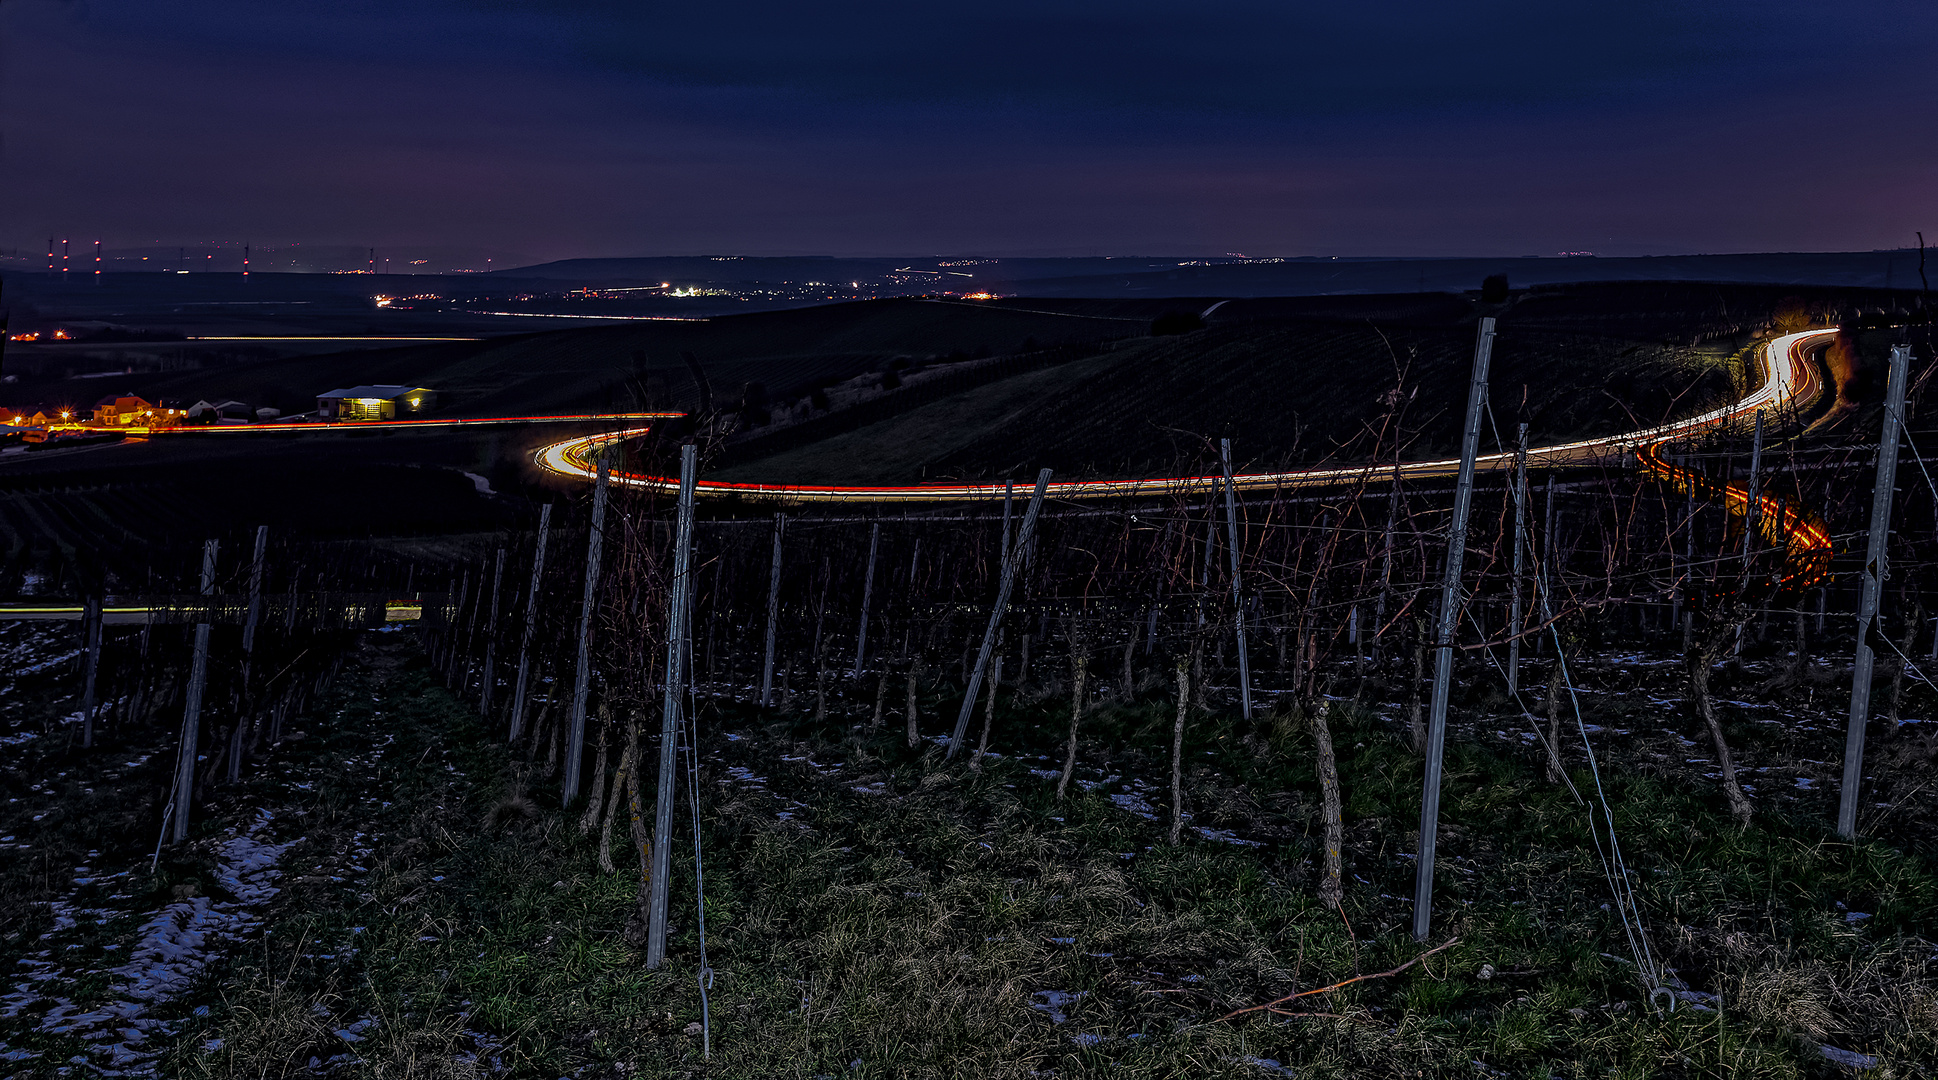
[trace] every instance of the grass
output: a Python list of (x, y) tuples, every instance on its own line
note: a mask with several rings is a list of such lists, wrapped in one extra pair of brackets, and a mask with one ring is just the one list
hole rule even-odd
[[(1468, 736), (1451, 743), (1435, 940), (1461, 943), (1402, 974), (1303, 1000), (1304, 1016), (1220, 1021), (1227, 1011), (1402, 963), (1421, 952), (1407, 933), (1418, 767), (1392, 727), (1369, 711), (1342, 710), (1334, 721), (1348, 803), (1349, 878), (1344, 918), (1314, 900), (1315, 784), (1302, 734), (1207, 716), (1186, 741), (1191, 823), (1264, 841), (1252, 848), (1192, 836), (1169, 848), (1161, 824), (1124, 810), (1111, 794), (1164, 799), (1135, 780), (1163, 775), (1164, 762), (1135, 748), (1157, 745), (1167, 705), (1108, 706), (1086, 721), (1079, 792), (1061, 805), (1028, 767), (1050, 768), (1060, 727), (1055, 696), (1001, 711), (993, 744), (1010, 753), (977, 776), (840, 722), (707, 706), (702, 773), (714, 1057), (702, 1058), (689, 841), (675, 840), (675, 932), (666, 969), (645, 971), (632, 933), (637, 875), (599, 873), (593, 848), (542, 776), (527, 774), (395, 638), (363, 657), (281, 781), (314, 784), (270, 931), (190, 1001), (170, 1076), (304, 1075), (310, 1059), (365, 1076), (557, 1075), (752, 1076), (1264, 1076), (1267, 1059), (1315, 1076), (1835, 1076), (1817, 1042), (1879, 1057), (1873, 1076), (1918, 1076), (1938, 1058), (1938, 992), (1927, 942), (1938, 882), (1926, 858), (1879, 841), (1834, 843), (1814, 816), (1763, 803), (1756, 827), (1739, 834), (1706, 788), (1612, 768), (1610, 795), (1655, 946), (1689, 987), (1720, 997), (1661, 1016), (1646, 1008), (1577, 806), (1520, 751)], [(1847, 922), (1839, 903), (1872, 917)]]

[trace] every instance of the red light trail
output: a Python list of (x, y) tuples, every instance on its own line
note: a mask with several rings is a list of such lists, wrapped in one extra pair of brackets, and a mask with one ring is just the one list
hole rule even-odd
[[(1529, 450), (1528, 463), (1537, 466), (1586, 465), (1639, 454), (1645, 447), (1709, 430), (1753, 416), (1759, 410), (1779, 410), (1818, 393), (1818, 379), (1805, 354), (1835, 336), (1836, 327), (1786, 335), (1772, 340), (1762, 352), (1765, 380), (1755, 391), (1733, 404), (1695, 417), (1618, 436), (1564, 443)], [(1003, 483), (846, 486), (766, 484), (702, 481), (696, 485), (696, 495), (794, 503), (821, 502), (956, 502), (1001, 499), (1007, 490)], [(1239, 491), (1270, 491), (1382, 481), (1389, 477), (1416, 478), (1454, 475), (1460, 465), (1457, 458), (1393, 465), (1363, 465), (1235, 475), (1232, 484)], [(1052, 498), (1075, 499), (1158, 497), (1208, 491), (1222, 476), (1190, 476), (1118, 480), (1057, 481), (1046, 492)], [(535, 459), (542, 469), (588, 481), (594, 476), (594, 455), (603, 448), (647, 433), (642, 427), (561, 441), (539, 450)], [(667, 493), (678, 490), (675, 479), (614, 470), (612, 481)], [(1484, 471), (1512, 468), (1511, 452), (1479, 456), (1476, 466)]]

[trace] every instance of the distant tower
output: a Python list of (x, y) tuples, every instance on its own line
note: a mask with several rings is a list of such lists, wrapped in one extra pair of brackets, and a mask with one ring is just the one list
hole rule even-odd
[(102, 241), (98, 239), (95, 241), (94, 274), (96, 283), (100, 284), (102, 280)]
[(245, 277), (249, 275), (250, 253), (250, 246), (245, 244), (245, 248), (243, 262), (243, 270), (242, 272)]
[(69, 252), (70, 254), (70, 242), (66, 239), (62, 239), (61, 244), (61, 271), (64, 281), (66, 275), (70, 269)]
[(178, 247), (178, 272), (185, 272), (185, 247)]
[(47, 256), (48, 262), (47, 268), (50, 273), (55, 270), (55, 238), (50, 236), (48, 242)]
[(368, 263), (367, 272), (373, 276), (375, 273), (375, 269), (374, 248), (370, 248), (368, 252)]

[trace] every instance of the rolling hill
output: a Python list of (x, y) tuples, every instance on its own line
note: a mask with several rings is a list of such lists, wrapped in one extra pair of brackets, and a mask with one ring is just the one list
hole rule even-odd
[(798, 396), (824, 384), (883, 369), (898, 357), (922, 363), (956, 354), (966, 357), (1143, 335), (1151, 315), (1100, 317), (969, 303), (892, 299), (689, 321), (653, 321), (380, 350), (285, 358), (202, 371), (92, 382), (89, 389), (176, 398), (231, 397), (292, 412), (314, 409), (314, 395), (337, 386), (388, 383), (429, 386), (439, 391), (442, 412), (453, 415), (506, 416), (640, 407), (639, 393), (652, 393), (656, 408), (696, 408), (700, 394), (684, 356), (690, 352), (711, 385), (716, 402), (737, 404), (747, 381), (761, 381), (771, 395)]

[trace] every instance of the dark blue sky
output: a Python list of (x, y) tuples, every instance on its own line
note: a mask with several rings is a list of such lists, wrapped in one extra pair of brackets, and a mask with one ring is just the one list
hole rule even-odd
[(0, 6), (0, 244), (36, 248), (50, 232), (120, 245), (214, 241), (482, 248), (508, 259), (670, 253), (1434, 255), (1871, 249), (1912, 243), (1914, 228), (1937, 234), (1938, 6), (1925, 0), (1524, 2), (1182, 3), (983, 0), (979, 4), (418, 0), (11, 0)]

